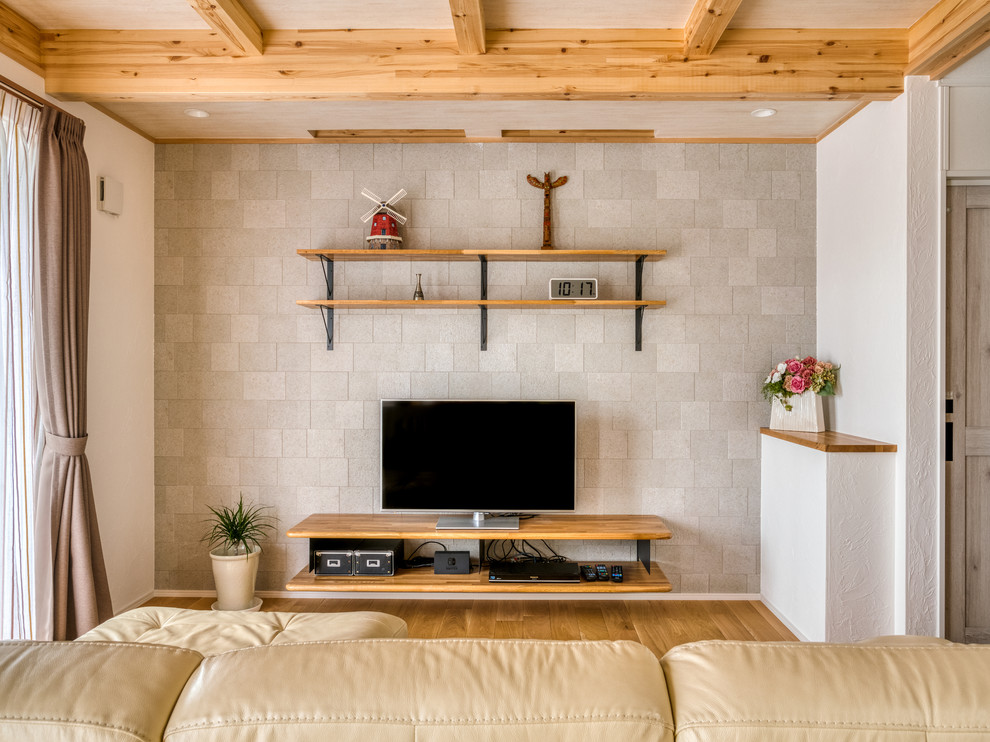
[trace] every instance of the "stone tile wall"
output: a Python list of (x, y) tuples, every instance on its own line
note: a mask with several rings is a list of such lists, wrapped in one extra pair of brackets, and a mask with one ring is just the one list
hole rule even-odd
[[(783, 358), (815, 351), (815, 146), (787, 144), (498, 144), (244, 144), (158, 145), (156, 153), (156, 588), (211, 589), (213, 577), (201, 538), (207, 505), (244, 499), (273, 505), (282, 525), (263, 557), (258, 589), (279, 590), (306, 563), (305, 545), (280, 534), (311, 512), (368, 512), (378, 509), (379, 400), (383, 398), (571, 398), (579, 401), (579, 512), (656, 513), (667, 519), (675, 538), (655, 545), (653, 553), (679, 592), (759, 592), (759, 428), (770, 416), (758, 389), (768, 367)], [(669, 256), (646, 267), (644, 298), (666, 299), (667, 307), (646, 312), (643, 351), (634, 352), (632, 310), (490, 310), (488, 351), (480, 351), (478, 310), (337, 310), (334, 351), (328, 352), (320, 312), (296, 306), (296, 299), (324, 297), (321, 267), (296, 255), (297, 248), (361, 247), (369, 229), (359, 219), (372, 205), (362, 187), (386, 198), (402, 187), (409, 193), (396, 207), (410, 219), (402, 231), (407, 248), (536, 248), (541, 244), (542, 194), (524, 176), (568, 175), (568, 183), (554, 192), (554, 243), (561, 248), (662, 248)], [(411, 298), (418, 272), (427, 297), (476, 298), (480, 271), (474, 263), (336, 263), (337, 298)], [(632, 298), (635, 268), (619, 263), (492, 263), (489, 268), (489, 298), (543, 298), (550, 277), (597, 276), (602, 298)], [(634, 558), (628, 544), (565, 542), (556, 549), (577, 559)]]

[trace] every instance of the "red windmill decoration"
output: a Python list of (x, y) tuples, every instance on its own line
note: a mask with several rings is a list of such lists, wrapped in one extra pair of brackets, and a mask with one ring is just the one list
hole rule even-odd
[(362, 195), (376, 203), (375, 207), (361, 217), (361, 221), (365, 223), (373, 218), (371, 233), (366, 239), (368, 247), (374, 249), (401, 248), (402, 239), (398, 234), (398, 226), (404, 224), (407, 218), (391, 207), (408, 193), (402, 188), (388, 200), (382, 200), (376, 195), (367, 189), (362, 189)]

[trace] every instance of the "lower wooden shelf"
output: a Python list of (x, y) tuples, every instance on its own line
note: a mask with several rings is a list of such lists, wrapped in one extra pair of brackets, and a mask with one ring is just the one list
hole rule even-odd
[(556, 583), (490, 583), (488, 579), (488, 567), (474, 568), (470, 575), (437, 575), (425, 569), (399, 569), (394, 576), (361, 576), (319, 577), (305, 568), (285, 586), (290, 591), (339, 592), (379, 592), (482, 593), (643, 593), (668, 592), (672, 590), (671, 584), (657, 564), (652, 561), (649, 573), (640, 562), (607, 562), (622, 565), (624, 576), (623, 583), (603, 582)]

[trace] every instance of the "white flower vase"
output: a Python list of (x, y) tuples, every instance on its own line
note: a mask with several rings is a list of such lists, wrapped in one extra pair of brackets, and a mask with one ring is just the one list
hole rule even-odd
[(770, 427), (773, 430), (780, 430), (810, 432), (821, 432), (825, 430), (822, 397), (812, 392), (808, 392), (791, 396), (788, 401), (792, 408), (789, 412), (777, 398), (772, 400)]

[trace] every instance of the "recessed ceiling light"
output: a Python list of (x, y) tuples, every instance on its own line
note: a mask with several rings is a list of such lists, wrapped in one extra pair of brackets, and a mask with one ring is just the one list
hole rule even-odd
[(201, 109), (195, 108), (188, 108), (184, 110), (185, 115), (195, 118), (206, 118), (210, 116), (209, 112)]
[(773, 116), (777, 113), (776, 109), (770, 108), (758, 108), (751, 111), (751, 116), (759, 118), (769, 117)]

